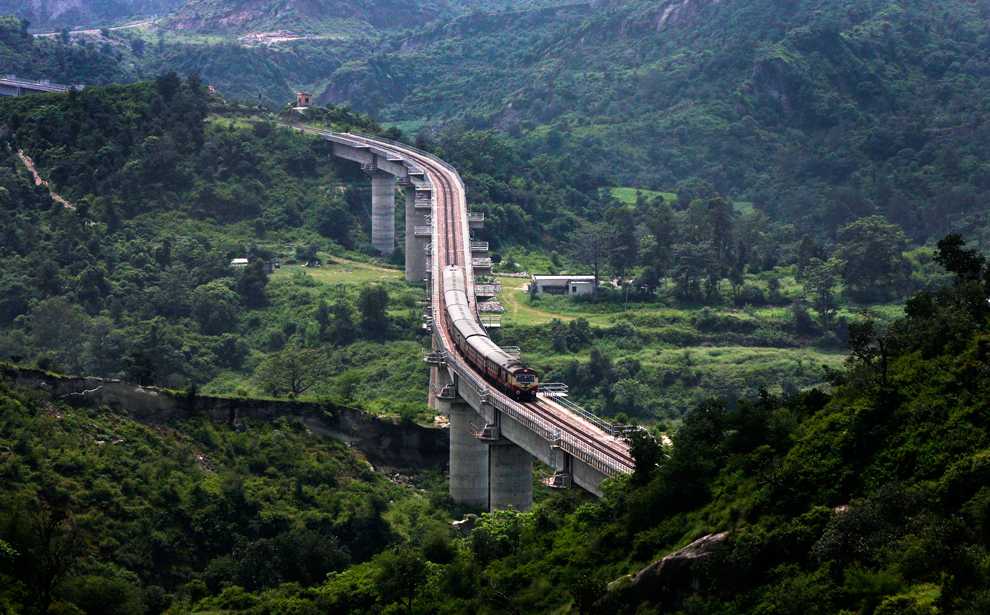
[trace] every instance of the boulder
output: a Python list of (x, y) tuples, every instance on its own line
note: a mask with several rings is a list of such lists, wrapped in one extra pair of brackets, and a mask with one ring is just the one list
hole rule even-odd
[(647, 566), (638, 572), (619, 578), (608, 585), (608, 600), (629, 605), (641, 604), (647, 602), (661, 605), (665, 608), (674, 608), (688, 595), (702, 590), (717, 572), (712, 565), (727, 543), (729, 536), (728, 532), (707, 535)]

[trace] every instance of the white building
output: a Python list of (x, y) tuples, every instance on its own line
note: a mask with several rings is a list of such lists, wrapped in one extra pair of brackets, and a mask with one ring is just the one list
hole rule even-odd
[(595, 277), (586, 275), (539, 276), (534, 274), (531, 279), (531, 293), (535, 295), (548, 294), (575, 296), (589, 295), (593, 293), (595, 288)]
[(235, 258), (230, 261), (230, 267), (237, 269), (239, 268), (243, 268), (247, 267), (249, 263), (249, 259), (245, 258)]

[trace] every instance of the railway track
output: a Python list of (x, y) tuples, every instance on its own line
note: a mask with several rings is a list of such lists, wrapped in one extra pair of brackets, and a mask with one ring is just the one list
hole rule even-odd
[[(433, 236), (432, 291), (435, 315), (445, 313), (443, 279), (440, 273), (448, 264), (464, 267), (468, 300), (473, 308), (476, 303), (471, 255), (467, 250), (469, 235), (466, 202), (460, 180), (453, 168), (422, 152), (404, 145), (361, 136), (348, 134), (340, 136), (371, 146), (398, 153), (421, 168), (434, 189)], [(590, 451), (609, 460), (612, 470), (617, 473), (633, 472), (635, 465), (627, 443), (616, 438), (582, 417), (547, 399), (525, 403), (513, 401), (493, 388), (490, 393), (499, 396), (501, 403), (510, 406), (513, 410), (530, 415), (549, 425)], [(477, 381), (484, 382), (483, 378), (460, 353), (446, 327), (445, 318), (434, 318), (434, 325), (446, 351), (456, 355), (461, 366), (472, 371)], [(307, 130), (320, 133), (324, 131)]]

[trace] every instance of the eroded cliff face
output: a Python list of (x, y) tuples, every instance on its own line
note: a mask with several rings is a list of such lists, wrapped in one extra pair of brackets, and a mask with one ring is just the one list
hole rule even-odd
[(201, 395), (187, 396), (163, 389), (142, 386), (111, 379), (59, 376), (38, 370), (0, 365), (0, 380), (18, 388), (36, 391), (51, 400), (79, 407), (106, 407), (124, 413), (138, 421), (154, 424), (166, 424), (192, 417), (206, 417), (216, 422), (236, 426), (245, 421), (270, 421), (281, 418), (296, 419), (315, 433), (342, 441), (358, 450), (379, 470), (442, 469), (448, 464), (449, 442), (447, 431), (380, 418), (358, 410), (325, 403), (225, 398)]
[(317, 32), (338, 21), (351, 22), (351, 27), (370, 26), (377, 29), (393, 29), (410, 28), (432, 21), (441, 15), (440, 4), (428, 1), (388, 0), (228, 0), (221, 3), (214, 0), (188, 0), (167, 20), (167, 26), (174, 29), (200, 32), (244, 34), (248, 32), (284, 29), (301, 32)]

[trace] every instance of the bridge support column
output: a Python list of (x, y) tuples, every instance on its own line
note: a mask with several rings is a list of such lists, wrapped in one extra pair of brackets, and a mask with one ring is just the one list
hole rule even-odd
[(490, 455), (491, 510), (503, 509), (511, 507), (521, 511), (529, 510), (532, 505), (532, 456), (522, 448), (503, 439), (491, 446)]
[(396, 178), (392, 175), (378, 171), (371, 172), (372, 192), (372, 246), (384, 256), (389, 256), (395, 251), (395, 200)]
[(485, 510), (489, 510), (489, 446), (475, 437), (473, 423), (483, 422), (469, 405), (458, 400), (454, 401), (440, 400), (441, 407), (448, 406), (450, 447), (449, 468), (449, 488), (450, 496), (455, 502)]
[(415, 206), (415, 189), (406, 189), (405, 194), (405, 278), (407, 282), (420, 283), (424, 280), (426, 273), (425, 239), (417, 238), (415, 234), (415, 226), (426, 225), (425, 216), (417, 212)]

